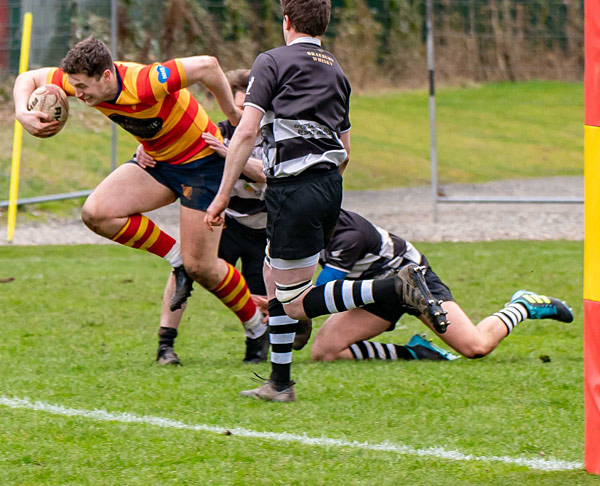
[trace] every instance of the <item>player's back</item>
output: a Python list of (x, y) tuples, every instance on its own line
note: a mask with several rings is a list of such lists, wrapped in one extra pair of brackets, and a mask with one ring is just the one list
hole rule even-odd
[(350, 129), (349, 112), (350, 84), (333, 56), (321, 48), (317, 39), (307, 37), (297, 39), (288, 45), (270, 50), (258, 56), (251, 71), (244, 105), (260, 109), (264, 114), (261, 125), (265, 148), (265, 170), (268, 176), (277, 177), (296, 176), (310, 168), (328, 170), (341, 165), (348, 157), (340, 135)]
[(350, 84), (337, 61), (333, 55), (316, 44), (309, 42), (298, 42), (286, 46), (282, 46), (263, 53), (272, 57), (276, 63), (278, 76), (277, 83), (278, 89), (272, 101), (272, 109), (275, 117), (286, 119), (311, 120), (326, 126), (338, 134), (349, 128), (348, 120), (349, 102), (351, 89)]

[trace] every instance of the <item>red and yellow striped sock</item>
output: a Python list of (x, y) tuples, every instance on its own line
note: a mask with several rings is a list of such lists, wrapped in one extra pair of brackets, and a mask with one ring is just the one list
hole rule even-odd
[(255, 317), (257, 310), (256, 306), (250, 295), (250, 292), (244, 278), (234, 266), (228, 264), (228, 271), (223, 281), (211, 292), (231, 310), (235, 313), (242, 323), (249, 321)]
[(166, 259), (171, 265), (176, 266), (181, 265), (181, 256), (178, 242), (173, 238), (164, 232), (149, 219), (143, 215), (136, 214), (131, 216), (123, 227), (111, 239), (117, 243), (130, 247), (144, 250)]

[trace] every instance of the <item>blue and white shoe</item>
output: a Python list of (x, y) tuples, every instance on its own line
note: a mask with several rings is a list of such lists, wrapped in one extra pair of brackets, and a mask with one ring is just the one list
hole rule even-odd
[(566, 303), (560, 300), (533, 292), (525, 290), (518, 290), (511, 298), (510, 304), (520, 303), (527, 309), (530, 319), (552, 319), (567, 323), (572, 322), (574, 318), (572, 310), (568, 307)]
[(429, 341), (419, 334), (415, 334), (405, 346), (416, 360), (453, 360), (460, 358), (459, 357), (433, 344)]

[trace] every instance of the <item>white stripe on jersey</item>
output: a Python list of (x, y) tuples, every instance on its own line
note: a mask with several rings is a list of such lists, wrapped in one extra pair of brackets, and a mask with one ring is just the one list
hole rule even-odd
[(234, 219), (241, 224), (249, 228), (259, 230), (263, 230), (266, 228), (267, 218), (267, 214), (262, 212), (251, 215), (243, 214), (237, 212), (230, 209), (225, 210), (226, 215), (227, 215)]
[[(320, 154), (309, 154), (303, 157), (289, 160), (281, 162), (275, 165), (275, 157), (271, 158), (268, 162), (266, 169), (272, 169), (274, 177), (285, 177), (299, 174), (311, 166), (320, 163), (330, 163), (339, 166), (346, 160), (347, 154), (345, 149), (327, 151)], [(271, 151), (269, 151), (269, 158), (271, 155)], [(276, 153), (273, 150), (273, 155)], [(263, 163), (264, 166), (264, 158)]]
[(403, 256), (406, 259), (417, 264), (421, 264), (422, 259), (422, 255), (421, 254), (410, 242), (405, 240), (406, 244), (406, 250)]
[(350, 273), (348, 273), (348, 278), (358, 279), (362, 274), (364, 272), (370, 268), (373, 264), (380, 260), (381, 256), (371, 253), (367, 253), (364, 257), (359, 260), (354, 264)]
[(379, 233), (381, 237), (381, 247), (379, 253), (380, 256), (390, 259), (394, 258), (394, 243), (391, 237), (389, 232), (381, 228), (376, 225), (373, 225)]
[(317, 139), (324, 138), (335, 140), (342, 148), (343, 144), (337, 134), (327, 127), (314, 121), (304, 120), (294, 120), (277, 118), (273, 120), (273, 130), (274, 138), (276, 142), (299, 137), (307, 139), (315, 138)]
[(243, 105), (244, 107), (249, 106), (253, 107), (264, 113), (265, 113), (265, 110), (261, 107), (260, 106), (249, 102), (245, 102)]
[(269, 110), (265, 114), (261, 120), (261, 128), (272, 123), (274, 142), (280, 142), (287, 139), (298, 138), (312, 139), (327, 138), (335, 141), (340, 145), (340, 150), (330, 150), (320, 154), (308, 154), (302, 157), (288, 160), (276, 164), (277, 149), (268, 145), (267, 150), (263, 151), (263, 167), (265, 171), (272, 171), (272, 175), (276, 177), (285, 177), (299, 174), (311, 166), (318, 163), (329, 163), (339, 166), (347, 159), (347, 153), (339, 137), (334, 131), (323, 125), (313, 121), (281, 119), (275, 118), (274, 112)]

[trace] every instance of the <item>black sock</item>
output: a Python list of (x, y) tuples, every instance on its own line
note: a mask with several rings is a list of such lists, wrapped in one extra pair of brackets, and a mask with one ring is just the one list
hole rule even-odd
[(175, 328), (163, 327), (161, 326), (158, 333), (159, 337), (159, 346), (165, 345), (169, 347), (174, 347), (174, 341), (178, 334), (178, 330)]

